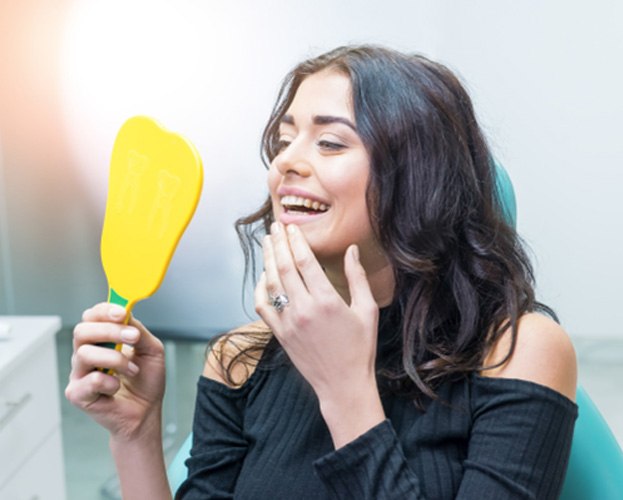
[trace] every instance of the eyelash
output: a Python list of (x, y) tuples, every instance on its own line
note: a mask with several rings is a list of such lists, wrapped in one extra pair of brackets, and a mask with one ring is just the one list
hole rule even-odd
[(332, 151), (337, 151), (341, 150), (346, 147), (342, 144), (334, 142), (324, 140), (320, 140), (316, 142), (317, 147), (318, 146), (322, 149), (324, 149)]
[[(330, 151), (338, 151), (344, 149), (346, 146), (342, 144), (325, 140), (320, 140), (316, 142), (316, 145), (322, 149)], [(281, 140), (277, 140), (277, 152), (279, 153), (283, 151), (290, 145), (291, 141)]]
[(277, 153), (279, 153), (286, 149), (289, 146), (290, 142), (291, 141), (282, 140), (278, 140), (277, 143)]

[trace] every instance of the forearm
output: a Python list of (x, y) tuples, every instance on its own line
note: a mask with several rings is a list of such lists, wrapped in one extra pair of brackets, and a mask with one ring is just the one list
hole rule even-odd
[(144, 422), (140, 435), (131, 437), (119, 436), (110, 436), (110, 447), (117, 470), (121, 487), (123, 500), (141, 500), (147, 498), (151, 500), (171, 500), (171, 493), (167, 478), (162, 444), (160, 414), (149, 421)]

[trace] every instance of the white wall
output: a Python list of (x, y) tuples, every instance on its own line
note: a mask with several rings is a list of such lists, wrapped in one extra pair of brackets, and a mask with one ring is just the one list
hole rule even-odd
[(619, 285), (623, 278), (623, 230), (621, 201), (623, 197), (623, 94), (623, 3), (613, 1), (579, 2), (551, 1), (547, 2), (445, 2), (445, 34), (439, 53), (459, 70), (468, 82), (497, 154), (509, 170), (517, 192), (519, 230), (534, 251), (540, 298), (554, 306), (570, 333), (579, 336), (621, 336), (623, 332), (623, 310), (620, 305), (623, 296)]
[[(105, 285), (96, 252), (103, 213), (109, 155), (115, 133), (125, 118), (138, 113), (150, 114), (195, 142), (205, 163), (205, 188), (197, 214), (184, 236), (159, 293), (136, 309), (150, 325), (192, 332), (227, 327), (245, 319), (240, 307), (241, 257), (232, 227), (233, 220), (256, 206), (264, 198), (264, 172), (259, 161), (259, 137), (283, 74), (302, 58), (344, 43), (371, 42), (424, 53), (445, 62), (462, 76), (471, 92), (494, 151), (508, 169), (517, 190), (520, 231), (535, 252), (540, 296), (557, 310), (568, 330), (575, 336), (612, 336), (622, 334), (623, 314), (618, 306), (623, 271), (621, 264), (621, 195), (623, 155), (619, 117), (623, 115), (623, 69), (623, 5), (613, 1), (585, 2), (488, 0), (472, 2), (429, 1), (248, 1), (175, 2), (148, 2), (139, 10), (137, 2), (67, 2), (59, 60), (59, 124), (64, 132), (75, 185), (80, 193), (71, 205), (49, 177), (50, 203), (60, 203), (68, 220), (59, 248), (59, 272), (64, 299), (50, 301), (50, 294), (35, 288), (37, 267), (49, 255), (51, 244), (33, 250), (26, 230), (12, 232), (12, 254), (22, 261), (14, 264), (16, 310), (23, 313), (59, 311), (68, 325), (76, 321), (82, 309), (105, 296)], [(12, 228), (29, 196), (11, 199), (10, 215)], [(33, 228), (52, 218), (52, 211), (28, 219)], [(15, 184), (29, 178), (12, 171), (9, 180)], [(19, 158), (13, 157), (8, 168), (18, 169)]]

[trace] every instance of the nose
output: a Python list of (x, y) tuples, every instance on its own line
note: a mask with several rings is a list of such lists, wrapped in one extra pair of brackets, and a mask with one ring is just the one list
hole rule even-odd
[(312, 167), (308, 159), (309, 157), (308, 153), (304, 144), (297, 140), (294, 140), (274, 158), (273, 163), (274, 165), (281, 175), (285, 176), (290, 175), (306, 177), (310, 175), (312, 170)]

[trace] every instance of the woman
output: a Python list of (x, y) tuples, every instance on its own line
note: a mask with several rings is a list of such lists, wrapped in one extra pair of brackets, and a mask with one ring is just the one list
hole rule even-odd
[[(247, 258), (253, 253), (249, 245), (263, 236), (264, 271), (256, 287), (255, 302), (261, 320), (213, 341), (199, 383), (189, 477), (177, 494), (186, 498), (556, 498), (562, 486), (577, 409), (573, 402), (576, 379), (575, 353), (566, 334), (552, 318), (550, 310), (535, 301), (530, 265), (515, 232), (504, 222), (495, 194), (491, 158), (465, 90), (447, 68), (418, 55), (407, 55), (376, 46), (343, 47), (300, 64), (287, 77), (262, 139), (267, 162), (269, 198), (259, 211), (238, 222)], [(163, 346), (135, 318), (124, 328), (124, 309), (101, 303), (86, 312), (75, 330), (75, 351), (67, 397), (110, 431), (111, 448), (119, 473), (125, 498), (168, 498), (160, 436), (164, 373)], [(122, 354), (93, 344), (119, 341), (134, 347)], [(93, 369), (110, 365), (119, 375), (115, 378)]]

